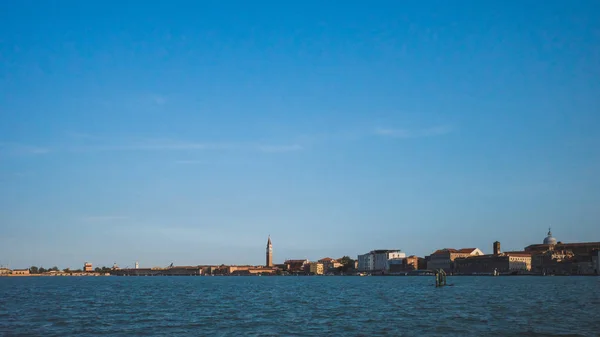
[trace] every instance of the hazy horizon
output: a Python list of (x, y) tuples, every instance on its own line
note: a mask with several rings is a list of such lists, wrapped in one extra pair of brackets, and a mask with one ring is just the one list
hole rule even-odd
[(409, 255), (425, 256), (440, 248), (476, 247), (489, 254), (493, 241), (500, 240), (503, 250), (521, 250), (527, 245), (541, 243), (550, 226), (556, 239), (565, 242), (600, 241), (600, 154), (600, 4), (596, 1), (414, 2), (334, 3), (310, 1), (299, 3), (261, 2), (169, 2), (148, 4), (140, 1), (95, 3), (91, 2), (0, 2), (0, 264), (23, 268), (35, 265), (81, 268), (85, 261), (107, 266), (156, 266), (202, 264), (264, 264), (267, 235), (273, 239), (274, 260), (352, 256), (383, 248), (401, 249)]

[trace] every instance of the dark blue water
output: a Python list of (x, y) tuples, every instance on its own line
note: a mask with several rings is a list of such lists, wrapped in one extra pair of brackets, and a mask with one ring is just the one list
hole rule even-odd
[(449, 282), (455, 286), (435, 289), (432, 277), (35, 277), (0, 278), (0, 336), (31, 335), (59, 336), (80, 335), (147, 336), (153, 335), (212, 336), (510, 336), (600, 336), (600, 277), (450, 277)]

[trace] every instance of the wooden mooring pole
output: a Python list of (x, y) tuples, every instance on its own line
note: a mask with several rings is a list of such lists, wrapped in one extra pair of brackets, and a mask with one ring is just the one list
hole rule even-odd
[(440, 287), (445, 286), (447, 285), (446, 276), (446, 274), (444, 270), (442, 269), (440, 269), (435, 272), (436, 282), (436, 287)]

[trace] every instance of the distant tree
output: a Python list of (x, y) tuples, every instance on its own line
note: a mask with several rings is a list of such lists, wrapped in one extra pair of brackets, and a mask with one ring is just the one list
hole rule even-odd
[(38, 269), (38, 271), (40, 274), (43, 273), (47, 272), (47, 270), (45, 268), (41, 267)]
[(97, 267), (93, 270), (97, 273), (103, 272), (102, 271), (102, 269), (98, 267)]
[(70, 268), (65, 268), (63, 271), (63, 272), (68, 273), (72, 272), (71, 271)]
[(354, 261), (353, 259), (352, 259), (348, 256), (344, 256), (340, 259), (340, 263), (343, 265), (347, 265), (355, 262)]
[(82, 270), (81, 269), (77, 269), (72, 271), (73, 272), (78, 273), (82, 273)]
[(340, 272), (344, 272), (344, 273), (350, 270), (354, 269), (355, 260), (352, 259), (348, 256), (344, 256), (340, 259), (340, 263), (343, 265), (339, 268), (338, 268)]
[(52, 271), (59, 271), (59, 268), (57, 266), (54, 266), (48, 270)]
[(39, 272), (39, 271), (38, 267), (34, 266), (32, 266), (29, 268), (29, 272), (32, 274), (38, 274)]

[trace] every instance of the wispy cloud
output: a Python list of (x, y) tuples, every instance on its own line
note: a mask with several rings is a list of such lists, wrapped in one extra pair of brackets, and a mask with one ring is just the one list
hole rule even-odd
[(448, 125), (443, 125), (422, 129), (403, 129), (381, 128), (376, 129), (375, 132), (377, 135), (395, 138), (417, 138), (439, 136), (447, 134), (453, 131), (452, 127)]
[(4, 142), (0, 142), (0, 153), (12, 154), (15, 155), (36, 155), (45, 154), (51, 152), (49, 148), (22, 144), (18, 143)]
[(264, 145), (258, 146), (258, 150), (262, 152), (275, 153), (290, 152), (303, 150), (303, 147), (297, 144), (293, 144), (295, 145)]
[(119, 220), (125, 220), (130, 218), (128, 216), (112, 215), (102, 215), (98, 216), (85, 216), (80, 219), (86, 222), (103, 222)]
[[(73, 152), (90, 152), (113, 151), (224, 151), (229, 150), (266, 152), (277, 153), (297, 151), (305, 149), (301, 145), (297, 144), (287, 145), (265, 145), (249, 142), (197, 142), (168, 139), (139, 139), (137, 140), (123, 140), (117, 143), (113, 141), (109, 143), (103, 142), (97, 142), (97, 145), (81, 145), (69, 146), (67, 150)], [(184, 164), (197, 163), (194, 161), (184, 160), (180, 160), (175, 163)]]
[(223, 150), (236, 148), (238, 145), (230, 143), (190, 142), (166, 139), (147, 139), (145, 140), (131, 141), (114, 144), (75, 146), (69, 147), (69, 150), (76, 152), (112, 151), (171, 151), (194, 150)]
[(196, 160), (177, 160), (176, 159), (175, 164), (182, 165), (195, 164), (199, 164), (203, 162), (204, 161)]

